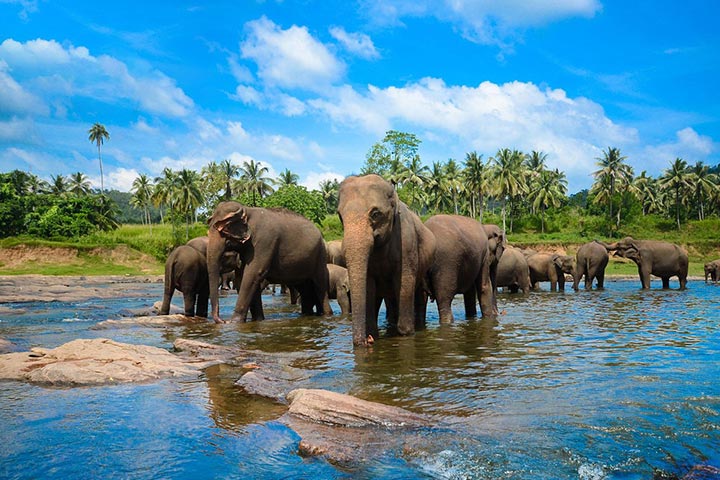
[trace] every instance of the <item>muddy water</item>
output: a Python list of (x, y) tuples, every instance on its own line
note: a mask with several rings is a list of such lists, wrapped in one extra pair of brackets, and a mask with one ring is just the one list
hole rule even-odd
[[(496, 320), (463, 318), (461, 298), (455, 304), (456, 323), (439, 326), (435, 305), (429, 305), (428, 328), (410, 338), (382, 338), (372, 350), (353, 351), (350, 345), (351, 327), (349, 318), (300, 317), (284, 297), (265, 295), (267, 321), (246, 324), (94, 330), (89, 327), (122, 311), (147, 305), (161, 298), (161, 285), (147, 284), (147, 296), (89, 301), (73, 304), (58, 302), (8, 305), (16, 311), (0, 316), (0, 335), (23, 348), (34, 346), (54, 347), (75, 338), (102, 337), (169, 348), (175, 338), (182, 337), (270, 352), (285, 352), (294, 354), (293, 366), (307, 370), (298, 386), (330, 389), (432, 415), (439, 425), (414, 437), (411, 444), (391, 448), (358, 465), (338, 467), (319, 459), (304, 459), (296, 454), (299, 436), (276, 420), (286, 409), (281, 405), (248, 395), (234, 383), (243, 371), (225, 366), (210, 367), (198, 381), (162, 381), (156, 384), (72, 389), (50, 389), (11, 382), (0, 385), (0, 478), (484, 478), (613, 479), (680, 478), (697, 464), (720, 466), (720, 287), (692, 281), (687, 291), (640, 290), (638, 281), (609, 282), (604, 292), (539, 292), (524, 296), (499, 295), (500, 317)], [(226, 297), (220, 308), (229, 314), (235, 297)]]

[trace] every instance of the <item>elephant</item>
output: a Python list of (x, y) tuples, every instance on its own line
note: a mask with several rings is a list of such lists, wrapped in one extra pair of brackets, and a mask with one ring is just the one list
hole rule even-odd
[(715, 282), (720, 280), (720, 258), (704, 264), (705, 282), (707, 283), (709, 276), (711, 281)]
[(487, 234), (488, 240), (488, 249), (490, 252), (491, 257), (490, 270), (490, 277), (492, 286), (493, 298), (493, 304), (497, 304), (496, 298), (497, 286), (497, 270), (498, 264), (504, 252), (505, 244), (505, 236), (504, 231), (499, 228), (499, 226), (492, 224), (483, 224), (483, 228)]
[(527, 294), (530, 290), (530, 274), (528, 264), (526, 258), (520, 250), (511, 246), (506, 245), (503, 253), (498, 262), (496, 282), (498, 287), (506, 287), (510, 292), (515, 293), (519, 291)]
[(639, 275), (643, 289), (650, 289), (651, 275), (661, 277), (663, 289), (669, 288), (669, 279), (674, 276), (678, 277), (681, 291), (686, 288), (689, 262), (687, 252), (678, 245), (667, 242), (652, 240), (636, 240), (631, 237), (626, 237), (621, 240), (605, 246), (608, 251), (615, 251), (614, 255), (632, 260), (637, 264)]
[(604, 289), (604, 279), (605, 269), (609, 260), (608, 252), (603, 244), (597, 241), (594, 241), (581, 245), (576, 254), (576, 271), (574, 277), (573, 287), (576, 292), (579, 286), (580, 280), (585, 276), (584, 286), (586, 290), (590, 290), (592, 287), (593, 280), (597, 279), (597, 289)]
[(207, 256), (207, 264), (210, 283), (210, 298), (214, 322), (222, 322), (219, 312), (218, 287), (220, 279), (221, 258), (226, 251), (238, 252), (241, 264), (240, 271), (235, 277), (239, 285), (237, 302), (231, 319), (245, 321), (249, 309), (253, 320), (264, 319), (261, 298), (261, 288), (265, 280), (271, 283), (284, 283), (298, 288), (302, 295), (301, 310), (303, 314), (332, 314), (328, 296), (328, 275), (325, 245), (319, 230), (311, 221), (296, 213), (283, 209), (269, 209), (245, 206), (235, 201), (226, 201), (218, 204), (209, 220)]
[(401, 335), (409, 335), (422, 326), (425, 289), (425, 276), (433, 261), (435, 252), (435, 239), (433, 234), (422, 222), (419, 217), (400, 201), (392, 185), (377, 174), (363, 176), (349, 176), (341, 183), (338, 196), (338, 213), (344, 229), (343, 248), (345, 253), (349, 277), (353, 315), (353, 344), (357, 346), (373, 343), (378, 334), (378, 314), (381, 302), (385, 301), (388, 323)]
[(189, 316), (207, 317), (208, 311), (209, 284), (208, 277), (208, 271), (205, 258), (199, 251), (189, 245), (181, 245), (173, 250), (168, 257), (165, 266), (164, 291), (162, 304), (159, 312), (160, 316), (169, 314), (171, 299), (176, 288), (183, 293), (184, 303), (184, 315)]
[[(236, 290), (239, 286), (235, 279), (240, 268), (239, 255), (235, 252), (225, 252), (221, 259), (221, 280), (220, 284), (222, 290), (230, 290), (230, 283), (232, 282)], [(190, 240), (185, 244), (196, 249), (205, 257), (207, 256), (207, 249), (209, 240), (207, 236), (200, 236)]]
[(467, 317), (474, 317), (477, 313), (476, 304), (479, 297), (482, 316), (490, 316), (498, 314), (490, 274), (490, 267), (495, 258), (489, 250), (488, 234), (481, 223), (473, 219), (457, 215), (441, 215), (431, 216), (424, 224), (434, 234), (436, 247), (434, 261), (428, 272), (428, 284), (431, 295), (436, 299), (440, 323), (452, 323), (454, 319), (451, 304), (455, 295), (460, 293), (464, 295), (465, 313)]
[(530, 279), (533, 289), (537, 289), (539, 282), (549, 281), (550, 285), (551, 291), (564, 291), (565, 281), (565, 274), (571, 274), (575, 278), (574, 258), (572, 256), (543, 253), (536, 253), (526, 257), (530, 272)]
[(334, 264), (346, 268), (346, 261), (344, 253), (342, 247), (342, 240), (332, 240), (327, 242), (326, 241), (327, 255), (327, 260), (328, 264)]
[(343, 314), (347, 314), (351, 313), (351, 301), (349, 283), (349, 278), (347, 269), (341, 266), (333, 264), (327, 264), (327, 266), (329, 277), (329, 298), (337, 300)]

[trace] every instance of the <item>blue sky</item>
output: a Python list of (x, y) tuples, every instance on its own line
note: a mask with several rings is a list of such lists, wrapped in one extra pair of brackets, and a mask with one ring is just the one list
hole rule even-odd
[(104, 124), (112, 137), (103, 148), (106, 186), (126, 191), (139, 173), (157, 176), (165, 167), (198, 169), (211, 161), (256, 159), (269, 167), (272, 176), (287, 168), (299, 174), (304, 185), (314, 188), (320, 180), (359, 172), (369, 148), (390, 129), (415, 133), (422, 141), (419, 152), (425, 165), (453, 158), (461, 162), (471, 150), (489, 158), (501, 147), (544, 151), (549, 166), (566, 172), (571, 193), (590, 186), (596, 160), (608, 146), (619, 147), (635, 170), (657, 176), (676, 158), (713, 165), (719, 164), (720, 114), (720, 35), (716, 23), (720, 15), (720, 1), (483, 0), (232, 1), (187, 3), (182, 1), (103, 2), (0, 0), (0, 172), (19, 168), (45, 177), (82, 171), (99, 187), (96, 148), (87, 140), (87, 131), (95, 121)]

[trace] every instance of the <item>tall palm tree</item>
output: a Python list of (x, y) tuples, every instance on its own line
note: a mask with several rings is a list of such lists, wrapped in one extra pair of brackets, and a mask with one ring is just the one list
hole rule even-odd
[(464, 186), (462, 182), (462, 178), (460, 166), (458, 164), (454, 159), (450, 158), (444, 166), (445, 188), (452, 202), (455, 215), (459, 214), (459, 204), (460, 196), (464, 190)]
[(319, 185), (321, 194), (325, 202), (327, 210), (327, 213), (331, 214), (336, 212), (338, 204), (338, 199), (339, 183), (337, 179), (331, 180), (325, 180), (321, 181)]
[(280, 188), (291, 185), (297, 185), (299, 180), (299, 175), (293, 172), (287, 168), (280, 173), (277, 179), (272, 182)]
[(419, 213), (420, 207), (417, 203), (422, 194), (424, 185), (427, 183), (427, 175), (429, 171), (427, 166), (423, 165), (419, 155), (415, 155), (408, 163), (408, 165), (401, 171), (399, 176), (400, 182), (408, 190), (410, 207), (412, 209)]
[(90, 193), (91, 189), (91, 185), (86, 175), (80, 172), (75, 173), (71, 174), (68, 183), (68, 190), (72, 193), (78, 196), (86, 195)]
[(690, 182), (694, 195), (699, 220), (705, 219), (705, 203), (718, 189), (718, 178), (716, 174), (710, 173), (709, 168), (702, 161), (698, 161), (691, 168)]
[(36, 194), (46, 193), (50, 187), (47, 181), (41, 179), (35, 175), (31, 174), (27, 185), (27, 193)]
[(150, 231), (152, 234), (152, 224), (149, 209), (152, 199), (153, 189), (153, 185), (147, 175), (141, 174), (133, 181), (131, 189), (132, 196), (131, 201), (136, 207), (142, 209), (144, 214), (144, 223), (150, 226)]
[(240, 168), (236, 165), (232, 164), (229, 159), (224, 159), (220, 164), (220, 173), (222, 177), (225, 188), (224, 199), (225, 201), (232, 199), (232, 185), (235, 179), (240, 172)]
[[(524, 165), (525, 181), (528, 191), (537, 191), (540, 186), (539, 184), (540, 178), (543, 172), (547, 171), (546, 164), (547, 154), (541, 151), (537, 151), (533, 150), (530, 154), (526, 154), (524, 160)], [(535, 203), (531, 201), (531, 211), (533, 215), (536, 213)]]
[[(523, 156), (521, 152), (506, 148), (498, 151), (495, 157), (490, 158), (494, 164), (492, 175), (493, 181), (497, 195), (502, 198), (502, 209), (503, 231), (507, 231), (506, 227), (507, 205), (508, 201), (513, 202), (515, 198), (527, 191), (527, 185), (524, 178), (523, 171)], [(511, 219), (511, 231), (512, 229), (512, 217)]]
[(104, 142), (105, 139), (109, 140), (110, 136), (105, 127), (105, 126), (99, 123), (95, 123), (88, 131), (89, 139), (92, 143), (96, 143), (98, 151), (98, 157), (100, 169), (101, 179), (101, 194), (104, 194), (104, 183), (103, 168), (101, 154), (101, 146)]
[[(609, 219), (613, 219), (613, 204), (618, 187), (623, 188), (632, 182), (632, 168), (628, 165), (624, 163), (627, 157), (621, 155), (620, 150), (614, 147), (608, 147), (607, 151), (603, 151), (603, 157), (596, 158), (597, 165), (602, 168), (592, 173), (596, 180), (590, 190), (598, 195), (597, 200), (601, 198), (608, 203)], [(619, 215), (618, 217), (618, 227), (619, 225)]]
[(241, 178), (245, 186), (246, 191), (251, 194), (253, 206), (257, 206), (256, 196), (262, 198), (267, 194), (271, 193), (272, 189), (269, 178), (265, 175), (270, 170), (259, 162), (257, 162), (252, 159), (244, 162), (241, 168)]
[(489, 168), (487, 164), (483, 161), (482, 156), (473, 151), (466, 154), (465, 163), (465, 167), (463, 171), (463, 178), (466, 188), (466, 192), (469, 192), (470, 196), (469, 200), (471, 217), (476, 218), (478, 217), (482, 223), (484, 199), (490, 193)]
[(50, 192), (57, 195), (61, 195), (67, 193), (68, 189), (68, 184), (66, 179), (63, 175), (59, 174), (56, 176), (51, 175)]
[(155, 184), (151, 198), (154, 205), (159, 208), (162, 222), (164, 221), (163, 212), (165, 207), (169, 208), (173, 208), (173, 195), (176, 173), (167, 167), (163, 169), (162, 176), (155, 178)]
[(691, 186), (690, 179), (690, 173), (688, 167), (687, 162), (678, 157), (674, 161), (659, 180), (660, 186), (665, 189), (674, 193), (674, 198), (677, 228), (680, 230), (680, 207), (684, 197), (683, 193), (689, 190)]
[(541, 211), (541, 233), (544, 233), (544, 228), (545, 212), (548, 207), (558, 208), (562, 204), (562, 200), (565, 199), (567, 191), (567, 181), (565, 174), (556, 169), (552, 171), (548, 170), (541, 170), (538, 180), (534, 184), (533, 190), (530, 193), (530, 197), (534, 198), (533, 203), (533, 208)]
[(189, 241), (189, 225), (194, 219), (197, 209), (203, 203), (203, 197), (199, 187), (200, 183), (200, 176), (195, 170), (183, 169), (177, 173), (172, 194), (174, 201), (173, 203), (180, 213), (184, 215), (186, 223), (186, 237)]
[(430, 204), (434, 213), (440, 213), (444, 211), (443, 207), (447, 202), (446, 193), (450, 190), (446, 187), (447, 177), (443, 163), (439, 161), (435, 161), (429, 170), (426, 190)]
[(640, 175), (633, 180), (634, 190), (636, 196), (642, 207), (643, 215), (647, 215), (652, 212), (653, 208), (657, 201), (657, 188), (655, 179), (651, 177), (647, 176), (647, 172), (643, 170)]

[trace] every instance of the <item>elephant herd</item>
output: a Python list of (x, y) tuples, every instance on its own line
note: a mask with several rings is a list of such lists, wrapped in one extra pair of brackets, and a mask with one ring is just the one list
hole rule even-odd
[[(325, 242), (318, 228), (306, 218), (286, 210), (248, 207), (232, 201), (219, 203), (209, 220), (208, 236), (194, 239), (173, 251), (166, 262), (164, 298), (160, 314), (167, 314), (174, 289), (183, 291), (186, 315), (207, 316), (209, 298), (213, 321), (221, 322), (218, 299), (223, 274), (233, 273), (238, 294), (231, 320), (244, 321), (249, 311), (253, 320), (264, 319), (261, 292), (268, 283), (280, 283), (298, 291), (302, 314), (332, 314), (329, 298), (337, 298), (343, 313), (352, 311), (353, 345), (369, 345), (378, 337), (378, 314), (384, 301), (389, 331), (405, 336), (424, 326), (428, 299), (436, 300), (440, 323), (453, 322), (451, 303), (456, 294), (463, 294), (466, 316), (476, 316), (478, 301), (483, 317), (498, 314), (496, 294), (498, 288), (526, 293), (540, 282), (550, 282), (551, 291), (564, 289), (566, 273), (572, 276), (575, 291), (584, 277), (586, 290), (595, 282), (602, 289), (609, 251), (636, 262), (643, 288), (649, 288), (651, 275), (661, 277), (664, 289), (669, 287), (669, 277), (678, 276), (681, 290), (687, 285), (688, 255), (680, 246), (665, 242), (626, 238), (611, 244), (596, 241), (580, 246), (575, 257), (524, 250), (507, 245), (503, 231), (494, 225), (484, 225), (474, 219), (457, 215), (434, 215), (424, 222), (401, 201), (392, 185), (377, 175), (349, 176), (341, 183), (338, 196), (338, 213), (345, 234), (342, 241)], [(720, 279), (719, 260), (705, 265), (706, 278)]]

